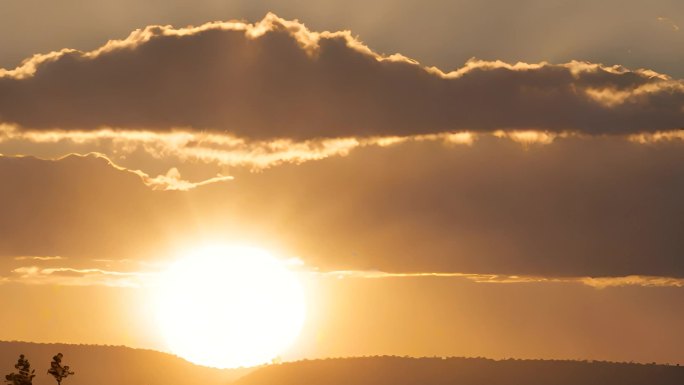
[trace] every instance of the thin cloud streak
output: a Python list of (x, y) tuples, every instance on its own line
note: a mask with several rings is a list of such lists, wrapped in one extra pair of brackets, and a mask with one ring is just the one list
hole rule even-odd
[(510, 284), (519, 283), (576, 283), (600, 289), (612, 287), (634, 286), (651, 287), (684, 287), (684, 279), (678, 278), (634, 275), (621, 277), (552, 277), (486, 274), (431, 272), (397, 273), (374, 271), (341, 270), (324, 272), (312, 271), (313, 274), (342, 279), (373, 279), (396, 278), (463, 278), (478, 283)]
[(679, 25), (676, 24), (673, 20), (666, 17), (659, 17), (656, 19), (660, 22), (666, 23), (667, 24), (671, 27), (673, 31), (678, 32), (680, 29)]
[[(515, 275), (432, 272), (396, 273), (382, 271), (362, 270), (321, 271), (315, 268), (304, 266), (291, 266), (292, 269), (302, 274), (335, 279), (391, 279), (414, 278), (446, 278), (465, 279), (475, 283), (490, 284), (552, 284), (556, 283), (573, 284), (580, 284), (599, 289), (630, 286), (649, 287), (684, 287), (684, 279), (679, 278), (635, 275), (620, 277), (551, 277)], [(157, 283), (162, 271), (115, 271), (98, 268), (44, 267), (34, 266), (24, 266), (13, 269), (9, 276), (0, 277), (0, 283), (17, 283), (33, 285), (94, 286), (137, 288), (153, 286)]]
[(18, 256), (13, 258), (13, 259), (18, 261), (23, 260), (28, 260), (45, 261), (62, 260), (66, 259), (66, 258), (59, 256)]
[[(23, 130), (14, 125), (0, 125), (0, 149), (20, 146), (26, 154), (31, 155), (40, 152), (41, 146), (62, 145), (78, 145), (83, 154), (91, 153), (105, 158), (114, 165), (112, 158), (120, 157), (124, 158), (140, 150), (157, 160), (170, 160), (180, 165), (189, 162), (198, 162), (211, 165), (237, 167), (258, 171), (286, 164), (299, 164), (334, 157), (343, 157), (360, 148), (369, 147), (386, 147), (412, 142), (440, 142), (446, 145), (475, 145), (479, 137), (490, 135), (519, 143), (525, 147), (532, 145), (548, 145), (559, 139), (585, 136), (566, 132), (560, 133), (530, 130), (511, 131), (497, 130), (490, 134), (476, 133), (467, 131), (405, 136), (372, 137), (368, 138), (356, 137), (299, 141), (285, 139), (254, 141), (225, 134), (198, 132), (191, 129), (177, 129), (170, 132), (136, 131), (107, 128), (91, 131), (49, 130)], [(139, 175), (147, 185), (156, 190), (175, 190), (186, 191), (207, 184), (232, 180), (231, 175), (218, 175), (195, 182), (182, 179), (177, 167), (172, 167), (164, 174), (152, 176), (141, 166), (127, 169)], [(667, 141), (684, 141), (684, 130), (628, 135), (625, 140), (645, 144)], [(61, 156), (67, 156), (74, 153), (70, 151)]]
[(92, 152), (91, 153), (83, 154), (70, 153), (60, 158), (52, 159), (52, 161), (58, 161), (65, 158), (72, 157), (93, 157), (102, 159), (112, 167), (118, 170), (128, 172), (138, 176), (144, 184), (153, 190), (170, 191), (187, 191), (207, 184), (232, 180), (232, 176), (225, 176), (221, 175), (198, 182), (192, 182), (182, 179), (179, 171), (175, 168), (170, 169), (166, 174), (153, 177), (142, 171), (135, 169), (130, 169), (117, 165), (104, 154)]
[(630, 135), (628, 139), (635, 142), (644, 144), (648, 144), (662, 142), (680, 141), (684, 141), (684, 130), (676, 130), (678, 131), (673, 131), (650, 133), (646, 133)]
[[(25, 152), (38, 151), (38, 146), (65, 143), (79, 145), (89, 153), (107, 158), (110, 163), (115, 163), (108, 158), (116, 156), (126, 156), (141, 150), (158, 160), (171, 159), (179, 163), (194, 162), (224, 166), (243, 167), (256, 171), (289, 163), (295, 164), (324, 159), (334, 156), (346, 156), (355, 149), (370, 146), (385, 147), (412, 141), (420, 142), (429, 141), (442, 142), (447, 145), (472, 145), (477, 139), (477, 135), (469, 132), (461, 132), (400, 137), (345, 138), (312, 140), (300, 142), (285, 139), (266, 141), (251, 141), (224, 134), (212, 134), (179, 129), (169, 133), (149, 131), (130, 131), (105, 128), (95, 131), (67, 131), (63, 130), (43, 131), (25, 131), (11, 125), (0, 125), (0, 144), (10, 148), (21, 145)], [(140, 175), (147, 185), (157, 190), (187, 190), (211, 183), (232, 180), (231, 176), (221, 175), (197, 182), (191, 182), (181, 179), (177, 168), (172, 168), (165, 174), (153, 177), (141, 170), (129, 170)], [(108, 149), (106, 154), (102, 153), (104, 147)]]
[(139, 272), (125, 272), (111, 271), (95, 268), (80, 269), (67, 267), (58, 267), (44, 268), (36, 266), (24, 266), (12, 270), (10, 275), (0, 278), (0, 282), (7, 283), (19, 283), (31, 285), (85, 286), (98, 286), (117, 287), (136, 288), (148, 285), (151, 278), (159, 273)]

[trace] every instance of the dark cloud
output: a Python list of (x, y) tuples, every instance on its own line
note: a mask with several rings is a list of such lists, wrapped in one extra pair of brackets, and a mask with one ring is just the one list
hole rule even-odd
[(632, 68), (650, 68), (680, 78), (684, 77), (684, 52), (672, 48), (684, 44), (684, 35), (660, 17), (682, 25), (684, 10), (678, 0), (604, 0), (599, 4), (590, 0), (560, 0), (550, 3), (544, 0), (519, 0), (513, 1), (491, 0), (377, 0), (370, 3), (364, 0), (289, 1), (275, 0), (233, 0), (229, 2), (212, 0), (194, 0), (191, 7), (186, 0), (106, 0), (96, 3), (68, 0), (52, 3), (39, 0), (4, 0), (0, 20), (0, 67), (14, 67), (23, 59), (37, 52), (47, 52), (65, 47), (92, 49), (114, 37), (122, 37), (135, 28), (155, 24), (195, 25), (221, 17), (251, 20), (257, 20), (270, 10), (287, 18), (298, 18), (317, 30), (351, 29), (379, 52), (401, 52), (422, 62), (448, 69), (465, 62), (469, 57), (534, 62), (542, 61), (561, 62), (577, 59), (610, 64), (619, 63)]
[[(286, 211), (283, 220), (288, 225), (272, 229), (273, 233), (290, 236), (303, 256), (314, 259), (317, 264), (352, 269), (377, 269), (387, 271), (441, 271), (508, 274), (590, 276), (644, 274), (682, 277), (684, 273), (684, 206), (680, 198), (684, 192), (684, 154), (680, 144), (648, 146), (616, 140), (561, 140), (551, 145), (524, 149), (512, 142), (483, 139), (472, 147), (445, 148), (437, 144), (407, 144), (380, 150), (363, 149), (345, 158), (332, 158), (295, 167), (283, 166), (256, 176), (236, 176), (235, 186), (253, 194), (232, 200), (234, 209), (258, 207), (266, 214)], [(273, 191), (278, 191), (277, 199), (271, 196)]]
[(168, 229), (177, 225), (165, 210), (183, 211), (184, 204), (173, 194), (162, 195), (150, 190), (136, 174), (113, 167), (106, 158), (70, 156), (57, 161), (40, 160), (32, 157), (0, 157), (0, 203), (2, 214), (0, 218), (0, 255), (11, 256), (51, 256), (58, 255), (69, 258), (110, 258), (143, 257), (154, 254), (154, 249), (149, 242), (143, 242), (146, 236), (159, 242), (169, 233)]
[(138, 175), (114, 168), (102, 159), (71, 157), (57, 162), (6, 158), (0, 158), (0, 255), (49, 255), (127, 258), (168, 255), (209, 240), (215, 242), (247, 242), (300, 258), (325, 270), (378, 270), (390, 272), (448, 272), (544, 276), (618, 276), (637, 275), (684, 277), (684, 153), (680, 143), (639, 144), (617, 139), (559, 139), (551, 145), (524, 147), (507, 140), (483, 136), (476, 145), (450, 148), (431, 142), (411, 142), (384, 148), (362, 148), (343, 158), (332, 158), (300, 165), (285, 165), (256, 174), (237, 172), (235, 180), (202, 186), (187, 192), (152, 191)]
[(345, 33), (311, 33), (300, 24), (269, 16), (257, 25), (212, 23), (195, 29), (175, 30), (169, 27), (150, 27), (121, 42), (113, 42), (94, 52), (65, 51), (48, 57), (35, 57), (23, 67), (0, 76), (0, 114), (1, 120), (28, 128), (93, 129), (106, 126), (129, 129), (167, 129), (178, 127), (223, 131), (257, 139), (280, 137), (303, 139), (323, 137), (407, 135), (463, 130), (480, 131), (534, 129), (553, 131), (573, 131), (589, 134), (619, 134), (684, 129), (684, 83), (647, 71), (636, 71), (577, 62), (559, 65), (489, 62), (471, 62), (449, 75), (400, 57), (380, 57)]

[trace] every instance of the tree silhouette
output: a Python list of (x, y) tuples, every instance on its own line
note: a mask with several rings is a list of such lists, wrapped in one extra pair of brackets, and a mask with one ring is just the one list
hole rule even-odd
[(59, 385), (61, 385), (61, 381), (68, 376), (74, 374), (74, 372), (69, 370), (69, 366), (62, 367), (61, 362), (63, 357), (62, 353), (58, 353), (57, 355), (53, 356), (50, 369), (48, 369), (48, 374), (51, 374), (56, 380)]
[(35, 376), (35, 370), (31, 370), (30, 363), (22, 353), (14, 367), (20, 371), (17, 373), (11, 373), (5, 376), (5, 382), (9, 384), (16, 385), (32, 385), (32, 380)]

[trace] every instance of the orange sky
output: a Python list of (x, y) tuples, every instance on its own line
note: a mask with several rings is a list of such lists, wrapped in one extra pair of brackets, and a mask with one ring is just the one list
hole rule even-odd
[[(518, 44), (515, 55), (483, 36), (483, 48), (494, 56), (432, 67), (450, 57), (439, 44), (428, 53), (406, 38), (406, 52), (422, 52), (419, 58), (384, 53), (355, 32), (322, 32), (270, 13), (261, 21), (202, 24), (210, 19), (200, 12), (195, 27), (141, 27), (127, 38), (107, 43), (57, 36), (50, 43), (24, 38), (12, 52), (41, 53), (15, 69), (0, 69), (0, 305), (25, 316), (8, 318), (0, 330), (0, 340), (108, 344), (167, 350), (154, 322), (151, 298), (155, 276), (182, 254), (208, 243), (248, 244), (264, 248), (286, 261), (304, 279), (309, 312), (303, 333), (283, 358), (377, 355), (561, 358), (683, 363), (684, 211), (684, 83), (681, 73), (664, 72), (683, 60), (679, 53), (648, 58), (642, 40), (634, 41), (636, 59), (617, 53), (600, 58), (583, 48), (587, 42), (555, 30), (570, 52), (541, 56), (529, 53), (530, 44)], [(649, 15), (641, 29), (667, 27), (660, 32), (676, 43), (682, 9), (662, 0), (657, 8), (668, 14)], [(402, 40), (376, 37), (397, 27), (384, 19), (373, 31), (379, 46), (401, 48)], [(132, 22), (112, 14), (113, 37), (124, 38)], [(314, 25), (336, 25), (347, 21), (308, 10), (320, 18)], [(612, 22), (619, 31), (636, 15), (630, 10)], [(622, 40), (606, 38), (602, 47), (624, 48)], [(250, 12), (216, 16), (212, 19), (239, 18)], [(175, 15), (149, 23), (181, 20)], [(462, 37), (470, 48), (477, 36)], [(72, 45), (80, 49), (46, 53)], [(516, 24), (534, 16), (516, 15)], [(543, 11), (557, 18), (559, 9)], [(408, 10), (397, 7), (398, 19)]]
[[(419, 356), (471, 356), (532, 358), (536, 357), (651, 362), (683, 362), (680, 342), (684, 339), (679, 323), (682, 316), (681, 289), (624, 287), (599, 290), (576, 284), (482, 284), (454, 278), (424, 278), (340, 279), (331, 277), (306, 280), (309, 312), (304, 331), (293, 347), (283, 354), (283, 359), (389, 354)], [(90, 343), (166, 349), (163, 339), (158, 333), (148, 292), (143, 289), (92, 287), (60, 287), (7, 284), (3, 289), (2, 306), (31, 316), (25, 318), (13, 317), (5, 322), (0, 339), (48, 342)]]

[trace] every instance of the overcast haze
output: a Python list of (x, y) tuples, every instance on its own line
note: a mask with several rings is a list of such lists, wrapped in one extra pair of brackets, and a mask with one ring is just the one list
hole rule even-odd
[(331, 1), (64, 1), (8, 0), (0, 3), (0, 222), (0, 309), (22, 308), (27, 318), (10, 317), (0, 330), (0, 340), (110, 344), (170, 350), (153, 319), (154, 279), (181, 255), (208, 243), (247, 244), (270, 250), (303, 279), (308, 309), (304, 330), (283, 358), (292, 359), (393, 354), (415, 356), (467, 356), (590, 359), (684, 363), (684, 79), (684, 4), (680, 1)]

